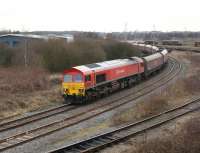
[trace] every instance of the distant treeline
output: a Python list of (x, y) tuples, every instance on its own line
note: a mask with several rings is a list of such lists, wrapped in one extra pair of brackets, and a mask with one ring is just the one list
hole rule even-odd
[(22, 47), (14, 48), (10, 48), (4, 45), (0, 45), (0, 65), (8, 67), (13, 66), (21, 66), (36, 67), (45, 68), (52, 72), (61, 72), (65, 69), (73, 66), (85, 64), (107, 60), (110, 60), (120, 58), (124, 58), (134, 56), (142, 56), (142, 53), (138, 49), (127, 43), (110, 40), (100, 40), (96, 39), (96, 40), (92, 39), (78, 40), (72, 43), (66, 43), (65, 41), (57, 40), (53, 40), (32, 42), (28, 43), (27, 48)]
[(158, 31), (144, 32), (140, 32), (136, 31), (134, 32), (127, 32), (121, 33), (115, 32), (117, 33), (111, 33), (107, 35), (107, 37), (118, 40), (124, 39), (129, 40), (155, 40), (159, 41), (166, 40), (179, 40), (196, 39), (200, 39), (200, 32), (187, 32), (189, 31), (181, 32), (162, 32)]
[(200, 39), (200, 32), (182, 31), (165, 32), (157, 31), (140, 31), (122, 32), (113, 32), (109, 33), (101, 32), (93, 32), (75, 31), (41, 31), (27, 32), (13, 31), (7, 30), (9, 31), (0, 31), (0, 36), (1, 34), (14, 33), (33, 34), (43, 35), (54, 34), (60, 35), (67, 34), (72, 34), (75, 38), (76, 39), (87, 39), (85, 38), (92, 39), (103, 39), (108, 38), (106, 39), (125, 40), (168, 40), (175, 40), (194, 39)]

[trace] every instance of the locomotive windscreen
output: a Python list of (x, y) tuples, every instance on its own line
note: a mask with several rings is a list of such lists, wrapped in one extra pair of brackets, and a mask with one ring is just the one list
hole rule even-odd
[(64, 82), (72, 82), (72, 75), (64, 75)]

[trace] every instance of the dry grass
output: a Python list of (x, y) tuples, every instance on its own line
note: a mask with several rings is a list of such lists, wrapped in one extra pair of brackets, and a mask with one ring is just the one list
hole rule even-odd
[(182, 99), (187, 99), (195, 94), (198, 94), (200, 91), (200, 72), (198, 75), (192, 76), (186, 79), (182, 79), (178, 80), (173, 84), (168, 87), (157, 94), (153, 96), (147, 98), (143, 101), (138, 102), (136, 105), (129, 109), (124, 110), (115, 114), (111, 121), (111, 125), (115, 125), (114, 126), (129, 122), (133, 122), (159, 113), (174, 107), (182, 104), (184, 100)]
[(200, 67), (198, 66), (200, 62), (200, 54), (188, 52), (187, 52), (183, 54), (178, 54), (178, 57), (176, 53), (175, 52), (175, 56), (183, 62), (186, 68), (178, 79), (172, 84), (164, 90), (162, 91), (161, 95), (165, 97), (169, 102), (173, 102), (170, 104), (173, 104), (179, 101), (184, 101), (183, 99), (191, 97), (200, 93)]
[(172, 55), (179, 59), (180, 59), (180, 61), (184, 63), (184, 64), (187, 68), (187, 69), (184, 74), (184, 77), (189, 77), (187, 76), (195, 75), (198, 70), (199, 72), (200, 68), (199, 66), (198, 66), (200, 62), (200, 53), (198, 53), (186, 52), (181, 54), (176, 52), (173, 52)]
[(143, 119), (150, 116), (155, 115), (159, 113), (179, 105), (182, 105), (184, 101), (185, 101), (191, 97), (195, 94), (197, 95), (200, 91), (200, 74), (198, 71), (197, 75), (193, 75), (187, 78), (188, 79), (184, 78), (178, 80), (165, 89), (159, 93), (143, 101), (138, 102), (136, 105), (129, 109), (118, 112), (115, 114), (111, 121), (111, 126), (114, 126), (130, 122), (134, 122), (140, 119)]
[(197, 54), (198, 53), (187, 52), (186, 54), (182, 55), (182, 58), (184, 58), (190, 61), (189, 70), (192, 70), (190, 69), (197, 71), (195, 70), (200, 70), (200, 67), (198, 66), (200, 62), (200, 54), (199, 53)]
[[(114, 116), (111, 121), (111, 125), (114, 126), (119, 125), (124, 123), (133, 122), (143, 119), (150, 116), (155, 115), (171, 108), (178, 105), (183, 101), (182, 99), (185, 98), (194, 93), (194, 89), (197, 89), (191, 87), (191, 82), (189, 81), (183, 80), (185, 79), (180, 79), (170, 86), (155, 95), (149, 97), (144, 99), (143, 101), (140, 101), (134, 106), (129, 109), (124, 110), (120, 112), (115, 113)], [(189, 88), (190, 86), (192, 89), (191, 91)], [(196, 82), (194, 81), (193, 81), (192, 82)], [(197, 87), (198, 89), (198, 84)], [(180, 98), (180, 101), (177, 100), (179, 100)]]
[(92, 135), (97, 134), (97, 131), (102, 131), (107, 128), (108, 128), (108, 127), (107, 123), (103, 122), (105, 123), (100, 123), (96, 125), (94, 125), (90, 127), (84, 128), (79, 129), (81, 130), (72, 131), (74, 132), (69, 132), (64, 135), (62, 139), (59, 139), (59, 141), (56, 140), (54, 143), (55, 144), (67, 143), (65, 142), (68, 141), (79, 139), (84, 139), (91, 136)]
[(190, 77), (184, 80), (184, 87), (187, 92), (191, 94), (198, 93), (200, 92), (200, 71), (196, 72), (198, 74), (196, 75), (190, 76)]
[(112, 119), (111, 124), (111, 125), (115, 125), (114, 126), (129, 122), (133, 122), (147, 117), (150, 116), (157, 114), (165, 110), (169, 107), (167, 102), (166, 99), (160, 96), (155, 96), (150, 99), (152, 100), (146, 100), (136, 104), (135, 106), (130, 109), (121, 111), (121, 112), (116, 113)]
[(48, 74), (45, 70), (41, 69), (32, 69), (26, 68), (28, 69), (22, 68), (17, 67), (15, 68), (0, 68), (0, 92), (1, 94), (6, 93), (6, 94), (11, 93), (22, 93), (31, 92), (33, 91), (47, 89), (49, 86)]
[(161, 93), (162, 95), (170, 101), (174, 101), (178, 99), (182, 99), (189, 96), (193, 96), (195, 94), (199, 94), (200, 90), (200, 71), (197, 71), (196, 73), (187, 77), (178, 79), (175, 83), (166, 88), (166, 90)]
[(18, 114), (23, 114), (23, 113), (39, 109), (62, 102), (62, 98), (60, 94), (60, 86), (56, 85), (52, 86), (52, 84), (49, 78), (49, 74), (47, 72), (42, 69), (27, 69), (21, 68), (17, 67), (19, 68), (0, 68), (0, 118), (1, 118)]
[[(136, 152), (135, 150), (134, 153), (199, 153), (200, 149), (200, 120), (197, 116), (197, 118), (194, 118), (185, 123), (181, 130), (177, 133), (166, 139), (162, 139), (160, 138), (149, 141), (148, 142), (144, 144), (140, 144), (137, 148), (138, 148)], [(128, 151), (128, 153), (133, 153), (132, 151)]]
[(182, 100), (187, 98), (199, 93), (200, 91), (200, 85), (199, 87), (200, 81), (200, 72), (199, 75), (192, 76), (186, 79), (182, 79), (178, 80), (173, 84), (154, 96), (149, 97), (143, 101), (138, 102), (136, 105), (129, 109), (118, 112), (115, 114), (111, 121), (111, 125), (114, 126), (129, 122), (133, 122), (159, 113), (181, 104), (186, 100)]
[(28, 112), (38, 110), (40, 110), (63, 102), (62, 96), (60, 94), (60, 86), (57, 85), (57, 86), (50, 88), (52, 89), (46, 90), (41, 90), (30, 93), (22, 94), (10, 94), (6, 97), (7, 96), (0, 97), (0, 118), (1, 118), (14, 115), (19, 115)]

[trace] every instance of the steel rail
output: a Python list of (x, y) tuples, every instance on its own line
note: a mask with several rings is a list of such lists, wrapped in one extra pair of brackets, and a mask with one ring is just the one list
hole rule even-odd
[(0, 119), (0, 123), (5, 122), (7, 120), (9, 120), (16, 117), (16, 116), (20, 116), (17, 114), (15, 115), (14, 115), (6, 117)]
[(32, 115), (16, 119), (8, 122), (4, 122), (0, 124), (0, 132), (1, 132), (15, 128), (25, 125), (29, 123), (33, 123), (32, 122), (40, 120), (45, 118), (50, 117), (54, 115), (58, 114), (71, 110), (75, 108), (74, 106), (70, 106), (69, 104), (66, 104), (56, 107), (46, 110), (40, 112)]
[(75, 108), (76, 107), (72, 106), (68, 108), (65, 108), (69, 106), (69, 104), (64, 104), (66, 105), (63, 105), (45, 110), (35, 114), (29, 116), (23, 117), (6, 122), (4, 122), (4, 121), (9, 119), (15, 116), (8, 117), (3, 119), (0, 119), (0, 122), (3, 122), (1, 123), (0, 124), (0, 132), (1, 132), (16, 128), (33, 122), (46, 118), (51, 117), (51, 116), (59, 114), (64, 112), (67, 111), (71, 110)]
[[(168, 78), (168, 77), (163, 78), (165, 79), (167, 78), (167, 80), (163, 82), (163, 80), (161, 79), (159, 81), (162, 81), (160, 84), (158, 84), (157, 85), (155, 83), (150, 85), (149, 85), (149, 87), (142, 88), (138, 93), (140, 93), (140, 95), (137, 96), (133, 98), (124, 101), (125, 101), (118, 104), (118, 103), (116, 105), (112, 106), (113, 104), (116, 104), (112, 102), (110, 102), (109, 104), (104, 105), (93, 108), (86, 112), (85, 111), (75, 115), (76, 115), (66, 118), (64, 120), (57, 121), (47, 125), (42, 126), (38, 128), (29, 131), (23, 132), (7, 138), (0, 140), (0, 152), (27, 142), (29, 142), (37, 138), (48, 135), (56, 131), (66, 128), (67, 127), (74, 125), (121, 106), (144, 95), (153, 92), (153, 89), (164, 86), (167, 83), (175, 77), (181, 71), (182, 66), (181, 65), (180, 63), (178, 63), (178, 68), (175, 69), (175, 67), (174, 68), (176, 71), (173, 73), (174, 75), (171, 76), (171, 74), (174, 71), (171, 69), (171, 73), (167, 74), (170, 75), (171, 77)], [(148, 90), (141, 94), (141, 91), (143, 91), (144, 89), (147, 89)], [(73, 119), (76, 119), (78, 116), (81, 119), (73, 121)], [(99, 108), (104, 108), (104, 110), (99, 110)], [(51, 127), (51, 129), (48, 129), (49, 127)], [(153, 87), (153, 89), (149, 89)], [(157, 81), (157, 83), (160, 83)], [(86, 117), (84, 117), (84, 114)], [(55, 126), (52, 128), (52, 126)], [(45, 131), (42, 131), (44, 129)], [(109, 105), (110, 107), (108, 107)], [(107, 106), (108, 108), (106, 108)]]
[[(64, 104), (66, 105), (63, 105), (53, 108), (37, 113), (32, 115), (20, 118), (6, 122), (1, 123), (0, 126), (0, 132), (6, 131), (12, 129), (28, 124), (33, 122), (36, 121), (56, 115), (75, 108), (76, 107), (72, 106), (68, 108), (65, 108), (69, 106), (69, 104)], [(121, 98), (123, 98), (128, 95), (126, 95)], [(10, 118), (9, 116), (8, 118)]]
[(90, 138), (76, 143), (71, 144), (61, 148), (53, 150), (47, 153), (66, 153), (71, 152), (75, 153), (77, 152), (86, 153), (98, 151), (113, 144), (116, 144), (133, 136), (135, 136), (141, 133), (147, 132), (147, 131), (160, 126), (169, 122), (175, 119), (183, 116), (189, 113), (196, 111), (200, 109), (200, 97), (195, 98), (184, 104), (180, 106), (178, 106), (169, 110), (153, 116), (146, 118), (142, 120), (119, 128), (99, 135)]

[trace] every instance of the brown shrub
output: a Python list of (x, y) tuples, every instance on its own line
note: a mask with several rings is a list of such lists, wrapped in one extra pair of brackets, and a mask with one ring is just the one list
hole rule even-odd
[(60, 94), (60, 86), (56, 85), (58, 86), (53, 86), (52, 88), (48, 88), (48, 90), (41, 90), (33, 92), (21, 93), (11, 93), (7, 94), (5, 93), (0, 95), (0, 118), (2, 118), (10, 116), (23, 114), (27, 112), (39, 110), (41, 110), (50, 106), (54, 106), (55, 104), (59, 104), (63, 103), (63, 99), (61, 95)]
[[(160, 138), (149, 141), (146, 143), (138, 146), (137, 153), (199, 153), (200, 149), (200, 119), (198, 118), (194, 118), (185, 123), (181, 130), (176, 134), (175, 134), (170, 137), (165, 139), (163, 137), (162, 139)], [(132, 153), (131, 150), (130, 153)]]
[(106, 56), (104, 51), (98, 42), (94, 41), (76, 41), (72, 43), (66, 44), (68, 43), (58, 40), (50, 40), (48, 41), (43, 43), (39, 46), (36, 48), (36, 52), (40, 53), (41, 56), (43, 60), (43, 66), (52, 72), (61, 72), (65, 69), (67, 68), (71, 68), (72, 66), (79, 65), (87, 64), (101, 61), (105, 60)]
[(30, 92), (36, 90), (40, 90), (48, 88), (49, 84), (48, 76), (46, 71), (42, 69), (34, 68), (21, 68), (18, 67), (14, 68), (0, 68), (0, 93), (17, 93), (22, 92), (20, 93)]
[(199, 54), (194, 53), (190, 52), (187, 52), (185, 56), (187, 56), (185, 58), (189, 59), (191, 62), (191, 66), (197, 66), (200, 62), (200, 58)]
[(199, 69), (196, 73), (196, 75), (193, 75), (188, 78), (184, 80), (184, 86), (187, 91), (188, 92), (192, 94), (193, 93), (198, 92), (199, 94), (200, 90), (200, 71)]
[(137, 120), (145, 118), (150, 116), (155, 115), (167, 109), (168, 107), (168, 103), (165, 98), (164, 98), (160, 96), (154, 96), (156, 97), (152, 97), (150, 100), (138, 103), (133, 108), (119, 112), (114, 115), (115, 116), (112, 120), (112, 125), (119, 125), (123, 123), (132, 122), (136, 121)]
[(161, 95), (170, 101), (175, 101), (177, 99), (183, 98), (189, 96), (190, 96), (196, 93), (198, 94), (200, 91), (200, 70), (194, 74), (189, 76), (189, 77), (177, 79), (175, 83), (171, 84), (170, 86), (166, 88), (166, 90), (161, 93)]
[(176, 80), (176, 82), (167, 87), (161, 94), (161, 95), (170, 101), (175, 101), (175, 99), (182, 98), (185, 96), (187, 96), (189, 94), (186, 87), (185, 82), (186, 79), (180, 78), (182, 79)]

